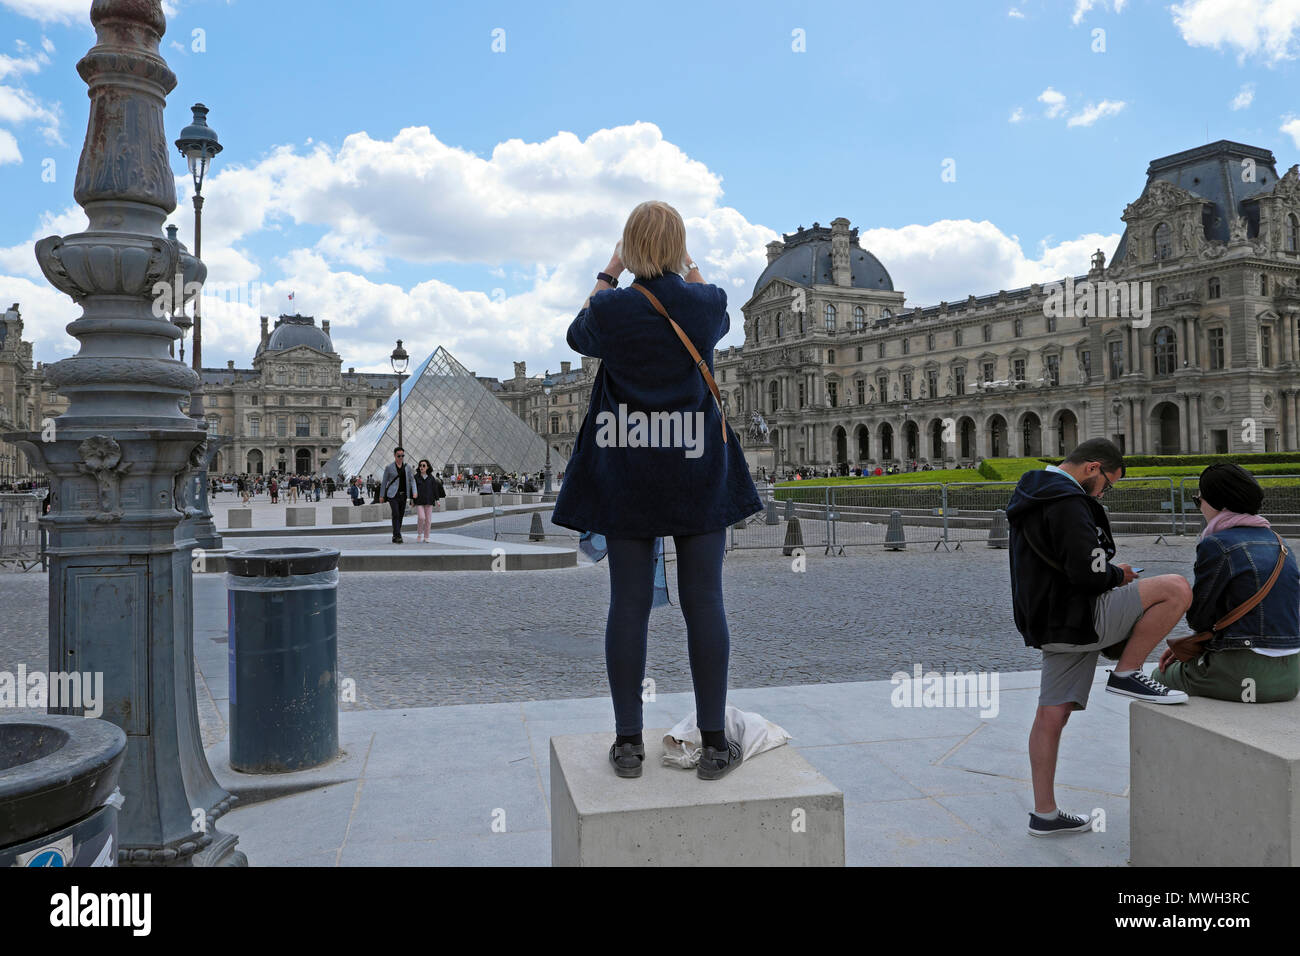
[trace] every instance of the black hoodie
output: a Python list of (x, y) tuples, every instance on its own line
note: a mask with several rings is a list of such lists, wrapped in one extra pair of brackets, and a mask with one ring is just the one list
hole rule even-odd
[[(1086, 645), (1099, 640), (1092, 621), (1095, 596), (1123, 584), (1124, 571), (1109, 561), (1116, 553), (1106, 513), (1097, 499), (1087, 494), (1069, 475), (1041, 470), (1023, 474), (1006, 509), (1009, 526), (1009, 546), (1014, 620), (1028, 647), (1040, 647), (1046, 643)], [(1028, 543), (1027, 534), (1057, 568), (1042, 559)]]

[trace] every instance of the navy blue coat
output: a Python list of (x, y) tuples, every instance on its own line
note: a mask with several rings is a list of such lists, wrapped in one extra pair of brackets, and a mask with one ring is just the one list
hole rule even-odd
[[(597, 292), (571, 324), (566, 342), (576, 352), (601, 359), (584, 420), (567, 466), (552, 520), (559, 526), (617, 537), (650, 537), (699, 534), (723, 529), (763, 509), (735, 432), (727, 425), (728, 441), (723, 444), (720, 414), (700, 372), (672, 328), (639, 291), (628, 287)], [(710, 284), (687, 282), (675, 272), (640, 281), (658, 298), (670, 316), (683, 328), (713, 373), (715, 344), (730, 330), (725, 290)], [(651, 420), (652, 427), (638, 429), (636, 413), (675, 413), (683, 429), (668, 431), (665, 415)], [(640, 441), (655, 442), (669, 447), (632, 447)]]

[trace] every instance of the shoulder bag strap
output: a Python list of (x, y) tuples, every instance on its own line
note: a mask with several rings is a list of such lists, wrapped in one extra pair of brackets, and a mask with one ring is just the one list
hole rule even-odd
[(636, 289), (645, 295), (656, 311), (669, 321), (677, 335), (687, 349), (704, 379), (719, 411), (721, 419), (723, 443), (727, 443), (727, 434), (725, 416), (722, 412), (722, 407), (719, 389), (708, 368), (707, 364), (682, 328), (670, 317), (656, 296), (640, 283), (634, 282), (631, 287)]
[(1212, 628), (1212, 632), (1217, 632), (1226, 628), (1254, 609), (1266, 596), (1280, 575), (1288, 550), (1280, 536), (1273, 532), (1277, 538), (1280, 551), (1276, 564), (1269, 578), (1255, 594), (1219, 620)]

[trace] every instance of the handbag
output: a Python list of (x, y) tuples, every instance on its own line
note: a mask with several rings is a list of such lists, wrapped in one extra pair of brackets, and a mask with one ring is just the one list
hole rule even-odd
[(728, 442), (725, 416), (722, 411), (720, 391), (705, 361), (684, 331), (668, 314), (655, 295), (639, 283), (633, 282), (631, 287), (637, 289), (645, 295), (657, 312), (669, 321), (677, 335), (688, 351), (705, 381), (718, 409), (721, 422), (723, 444)]
[(1245, 601), (1219, 620), (1208, 630), (1168, 640), (1168, 646), (1178, 661), (1189, 662), (1199, 656), (1203, 651), (1205, 644), (1219, 633), (1253, 610), (1266, 596), (1280, 575), (1288, 549), (1280, 536), (1275, 532), (1280, 550), (1276, 564), (1269, 578), (1253, 596)]

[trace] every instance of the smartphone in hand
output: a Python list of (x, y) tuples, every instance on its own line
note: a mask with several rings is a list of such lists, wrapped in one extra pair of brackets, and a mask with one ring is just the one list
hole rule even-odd
[(1141, 567), (1131, 566), (1132, 573), (1138, 574), (1142, 573), (1145, 569)]

